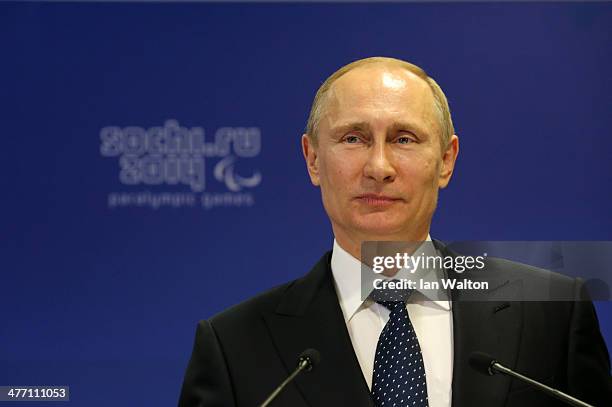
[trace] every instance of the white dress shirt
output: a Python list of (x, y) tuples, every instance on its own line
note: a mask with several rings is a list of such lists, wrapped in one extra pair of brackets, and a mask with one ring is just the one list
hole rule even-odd
[[(352, 344), (368, 387), (371, 389), (375, 354), (379, 336), (389, 318), (389, 309), (369, 299), (361, 300), (361, 262), (346, 251), (334, 240), (331, 264), (336, 290)], [(452, 396), (453, 342), (453, 324), (450, 301), (431, 300), (417, 290), (411, 296), (407, 304), (408, 314), (415, 330), (421, 349), (425, 367), (429, 407), (450, 407)]]

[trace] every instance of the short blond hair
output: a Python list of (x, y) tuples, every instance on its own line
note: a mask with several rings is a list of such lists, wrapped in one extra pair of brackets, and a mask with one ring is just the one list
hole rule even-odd
[(441, 130), (441, 140), (442, 148), (445, 149), (449, 141), (454, 133), (454, 129), (448, 102), (446, 97), (441, 88), (434, 79), (429, 76), (422, 68), (406, 61), (394, 58), (384, 57), (368, 57), (370, 58), (360, 59), (343, 66), (327, 78), (317, 91), (312, 105), (307, 124), (306, 133), (312, 138), (314, 143), (317, 144), (318, 129), (329, 90), (336, 81), (345, 74), (352, 70), (369, 64), (378, 63), (396, 66), (407, 70), (425, 81), (429, 86), (433, 94), (435, 107), (439, 117), (439, 122)]

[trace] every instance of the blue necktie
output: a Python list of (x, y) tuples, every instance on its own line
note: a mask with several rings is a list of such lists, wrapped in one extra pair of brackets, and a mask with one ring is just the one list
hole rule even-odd
[(428, 407), (428, 401), (424, 363), (417, 337), (409, 317), (404, 301), (376, 301), (391, 311), (389, 319), (382, 331), (378, 341), (374, 363), (374, 368), (372, 386), (372, 396), (376, 407)]

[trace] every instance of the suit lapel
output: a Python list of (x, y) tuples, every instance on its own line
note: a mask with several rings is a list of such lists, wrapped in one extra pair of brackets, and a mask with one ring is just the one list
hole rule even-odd
[[(487, 268), (483, 271), (458, 273), (453, 270), (447, 270), (447, 277), (459, 280), (466, 279), (489, 282), (489, 290), (478, 290), (468, 293), (457, 290), (451, 292), (452, 301), (454, 354), (452, 392), (453, 407), (470, 407), (478, 405), (496, 407), (504, 405), (510, 385), (510, 378), (501, 375), (487, 376), (474, 370), (469, 364), (469, 359), (472, 352), (478, 351), (486, 353), (513, 369), (516, 363), (522, 332), (522, 304), (520, 300), (523, 288), (521, 281), (512, 281), (503, 273)], [(456, 254), (437, 242), (438, 247), (444, 255), (456, 256)], [(511, 302), (507, 299), (517, 299)]]
[(343, 405), (354, 407), (368, 407), (373, 406), (368, 388), (363, 376), (359, 363), (355, 355), (334, 287), (330, 264), (331, 252), (328, 252), (315, 266), (311, 272), (288, 288), (275, 313), (264, 316), (275, 346), (285, 365), (288, 373), (295, 368), (298, 355), (307, 348), (314, 348), (321, 353), (321, 362), (315, 369), (298, 377), (296, 384), (307, 403), (312, 406)]
[(468, 407), (478, 405), (484, 405), (492, 407), (503, 406), (510, 386), (510, 379), (502, 375), (486, 376), (474, 370), (469, 364), (469, 358), (472, 352), (478, 351), (486, 353), (510, 367), (514, 367), (520, 342), (522, 323), (522, 306), (521, 302), (487, 301), (480, 302), (470, 301), (453, 301), (454, 342), (453, 399), (453, 407)]

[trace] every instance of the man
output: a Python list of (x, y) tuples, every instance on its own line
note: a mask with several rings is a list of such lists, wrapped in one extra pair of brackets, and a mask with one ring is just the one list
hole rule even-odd
[[(440, 188), (448, 186), (459, 149), (446, 98), (436, 82), (415, 65), (391, 58), (369, 58), (346, 65), (328, 78), (316, 94), (302, 146), (312, 184), (320, 187), (323, 204), (331, 222), (335, 238), (333, 252), (325, 254), (306, 276), (253, 298), (200, 323), (180, 399), (179, 406), (258, 406), (295, 367), (297, 356), (308, 347), (320, 351), (321, 364), (286, 388), (273, 403), (279, 406), (456, 406), (558, 406), (556, 400), (507, 377), (482, 375), (467, 366), (470, 353), (477, 350), (490, 353), (509, 366), (602, 407), (611, 401), (609, 359), (591, 302), (519, 302), (490, 300), (464, 302), (433, 299), (416, 290), (404, 301), (380, 301), (360, 295), (361, 242), (372, 241), (427, 242)], [(510, 262), (491, 261), (487, 270), (506, 281), (495, 292), (511, 298), (520, 298), (520, 289), (512, 282), (533, 280), (543, 272)], [(578, 296), (581, 290), (581, 282), (557, 277), (563, 289)], [(454, 255), (438, 241), (435, 248), (444, 254)]]

